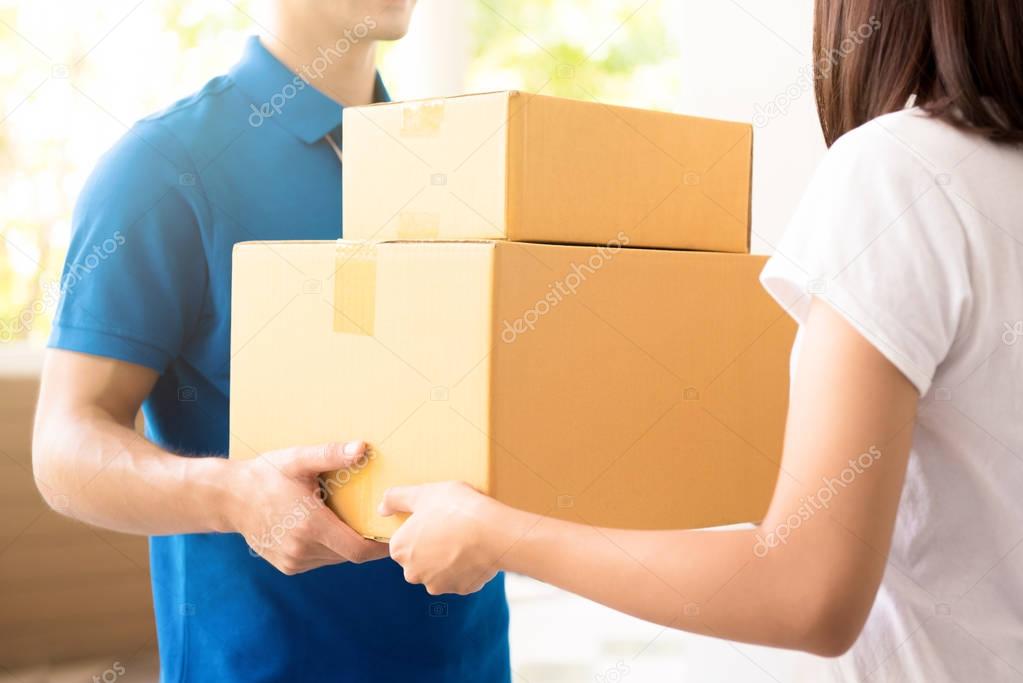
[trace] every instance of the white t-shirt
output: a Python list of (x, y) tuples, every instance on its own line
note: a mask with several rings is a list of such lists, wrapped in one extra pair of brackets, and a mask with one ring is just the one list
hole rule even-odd
[(785, 235), (762, 274), (763, 285), (800, 322), (805, 321), (812, 296), (825, 300), (911, 380), (922, 396), (887, 569), (866, 626), (850, 652), (836, 660), (808, 658), (814, 681), (1023, 681), (1023, 148), (995, 145), (911, 109), (881, 117), (844, 136), (827, 153)]

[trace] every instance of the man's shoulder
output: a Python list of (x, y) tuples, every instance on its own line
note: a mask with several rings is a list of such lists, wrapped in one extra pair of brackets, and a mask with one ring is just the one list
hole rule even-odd
[(206, 166), (216, 154), (235, 139), (247, 128), (248, 104), (230, 76), (223, 75), (212, 79), (197, 91), (138, 121), (132, 129), (146, 139), (158, 144), (172, 156), (184, 154), (198, 167)]
[(142, 182), (149, 184), (189, 183), (224, 149), (248, 127), (246, 102), (229, 76), (223, 75), (212, 79), (197, 91), (135, 122), (99, 161), (93, 175), (92, 181), (116, 179), (123, 183)]
[(230, 76), (225, 74), (214, 77), (196, 91), (147, 116), (143, 117), (138, 123), (161, 122), (166, 125), (175, 126), (196, 118), (209, 115), (220, 109), (231, 108), (230, 92), (234, 85), (233, 81)]

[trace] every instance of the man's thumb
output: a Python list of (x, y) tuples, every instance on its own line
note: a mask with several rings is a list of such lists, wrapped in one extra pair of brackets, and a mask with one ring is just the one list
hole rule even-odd
[(275, 453), (275, 460), (281, 464), (282, 471), (291, 476), (317, 476), (324, 473), (351, 467), (365, 457), (368, 450), (367, 445), (359, 440), (346, 443), (329, 443), (316, 446), (302, 446)]

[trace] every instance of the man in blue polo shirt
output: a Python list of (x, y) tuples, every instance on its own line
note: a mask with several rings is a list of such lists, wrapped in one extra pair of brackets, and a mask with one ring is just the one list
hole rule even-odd
[[(400, 38), (407, 28), (413, 0), (276, 1), (277, 20), (270, 36), (249, 42), (242, 60), (226, 75), (213, 79), (199, 92), (136, 124), (101, 161), (79, 198), (62, 286), (63, 294), (46, 358), (34, 444), (35, 475), (41, 491), (52, 506), (83, 521), (116, 530), (151, 536), (151, 566), (163, 681), (508, 681), (507, 607), (500, 576), (475, 596), (434, 596), (404, 581), (400, 567), (387, 558), (387, 546), (360, 538), (315, 498), (318, 473), (350, 465), (364, 450), (360, 443), (297, 447), (241, 462), (225, 460), (228, 438), (231, 247), (242, 240), (335, 239), (341, 231), (341, 106), (388, 98), (373, 65), (374, 41)], [(146, 420), (146, 438), (136, 436), (131, 426), (141, 404)]]

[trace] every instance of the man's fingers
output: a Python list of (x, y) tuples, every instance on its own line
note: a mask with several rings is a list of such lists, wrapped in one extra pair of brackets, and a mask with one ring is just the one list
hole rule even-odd
[(284, 473), (294, 477), (309, 476), (317, 476), (323, 473), (352, 467), (367, 456), (368, 445), (361, 441), (352, 441), (347, 443), (330, 443), (313, 446), (302, 446), (275, 452), (268, 454)]
[(385, 493), (382, 500), (377, 510), (381, 516), (389, 516), (401, 512), (414, 512), (415, 506), (418, 498), (419, 490), (419, 486), (398, 486), (389, 488)]
[(317, 511), (315, 515), (314, 527), (319, 543), (334, 553), (346, 559), (356, 563), (360, 563), (388, 556), (389, 550), (387, 545), (366, 539), (349, 527), (332, 512), (325, 507)]

